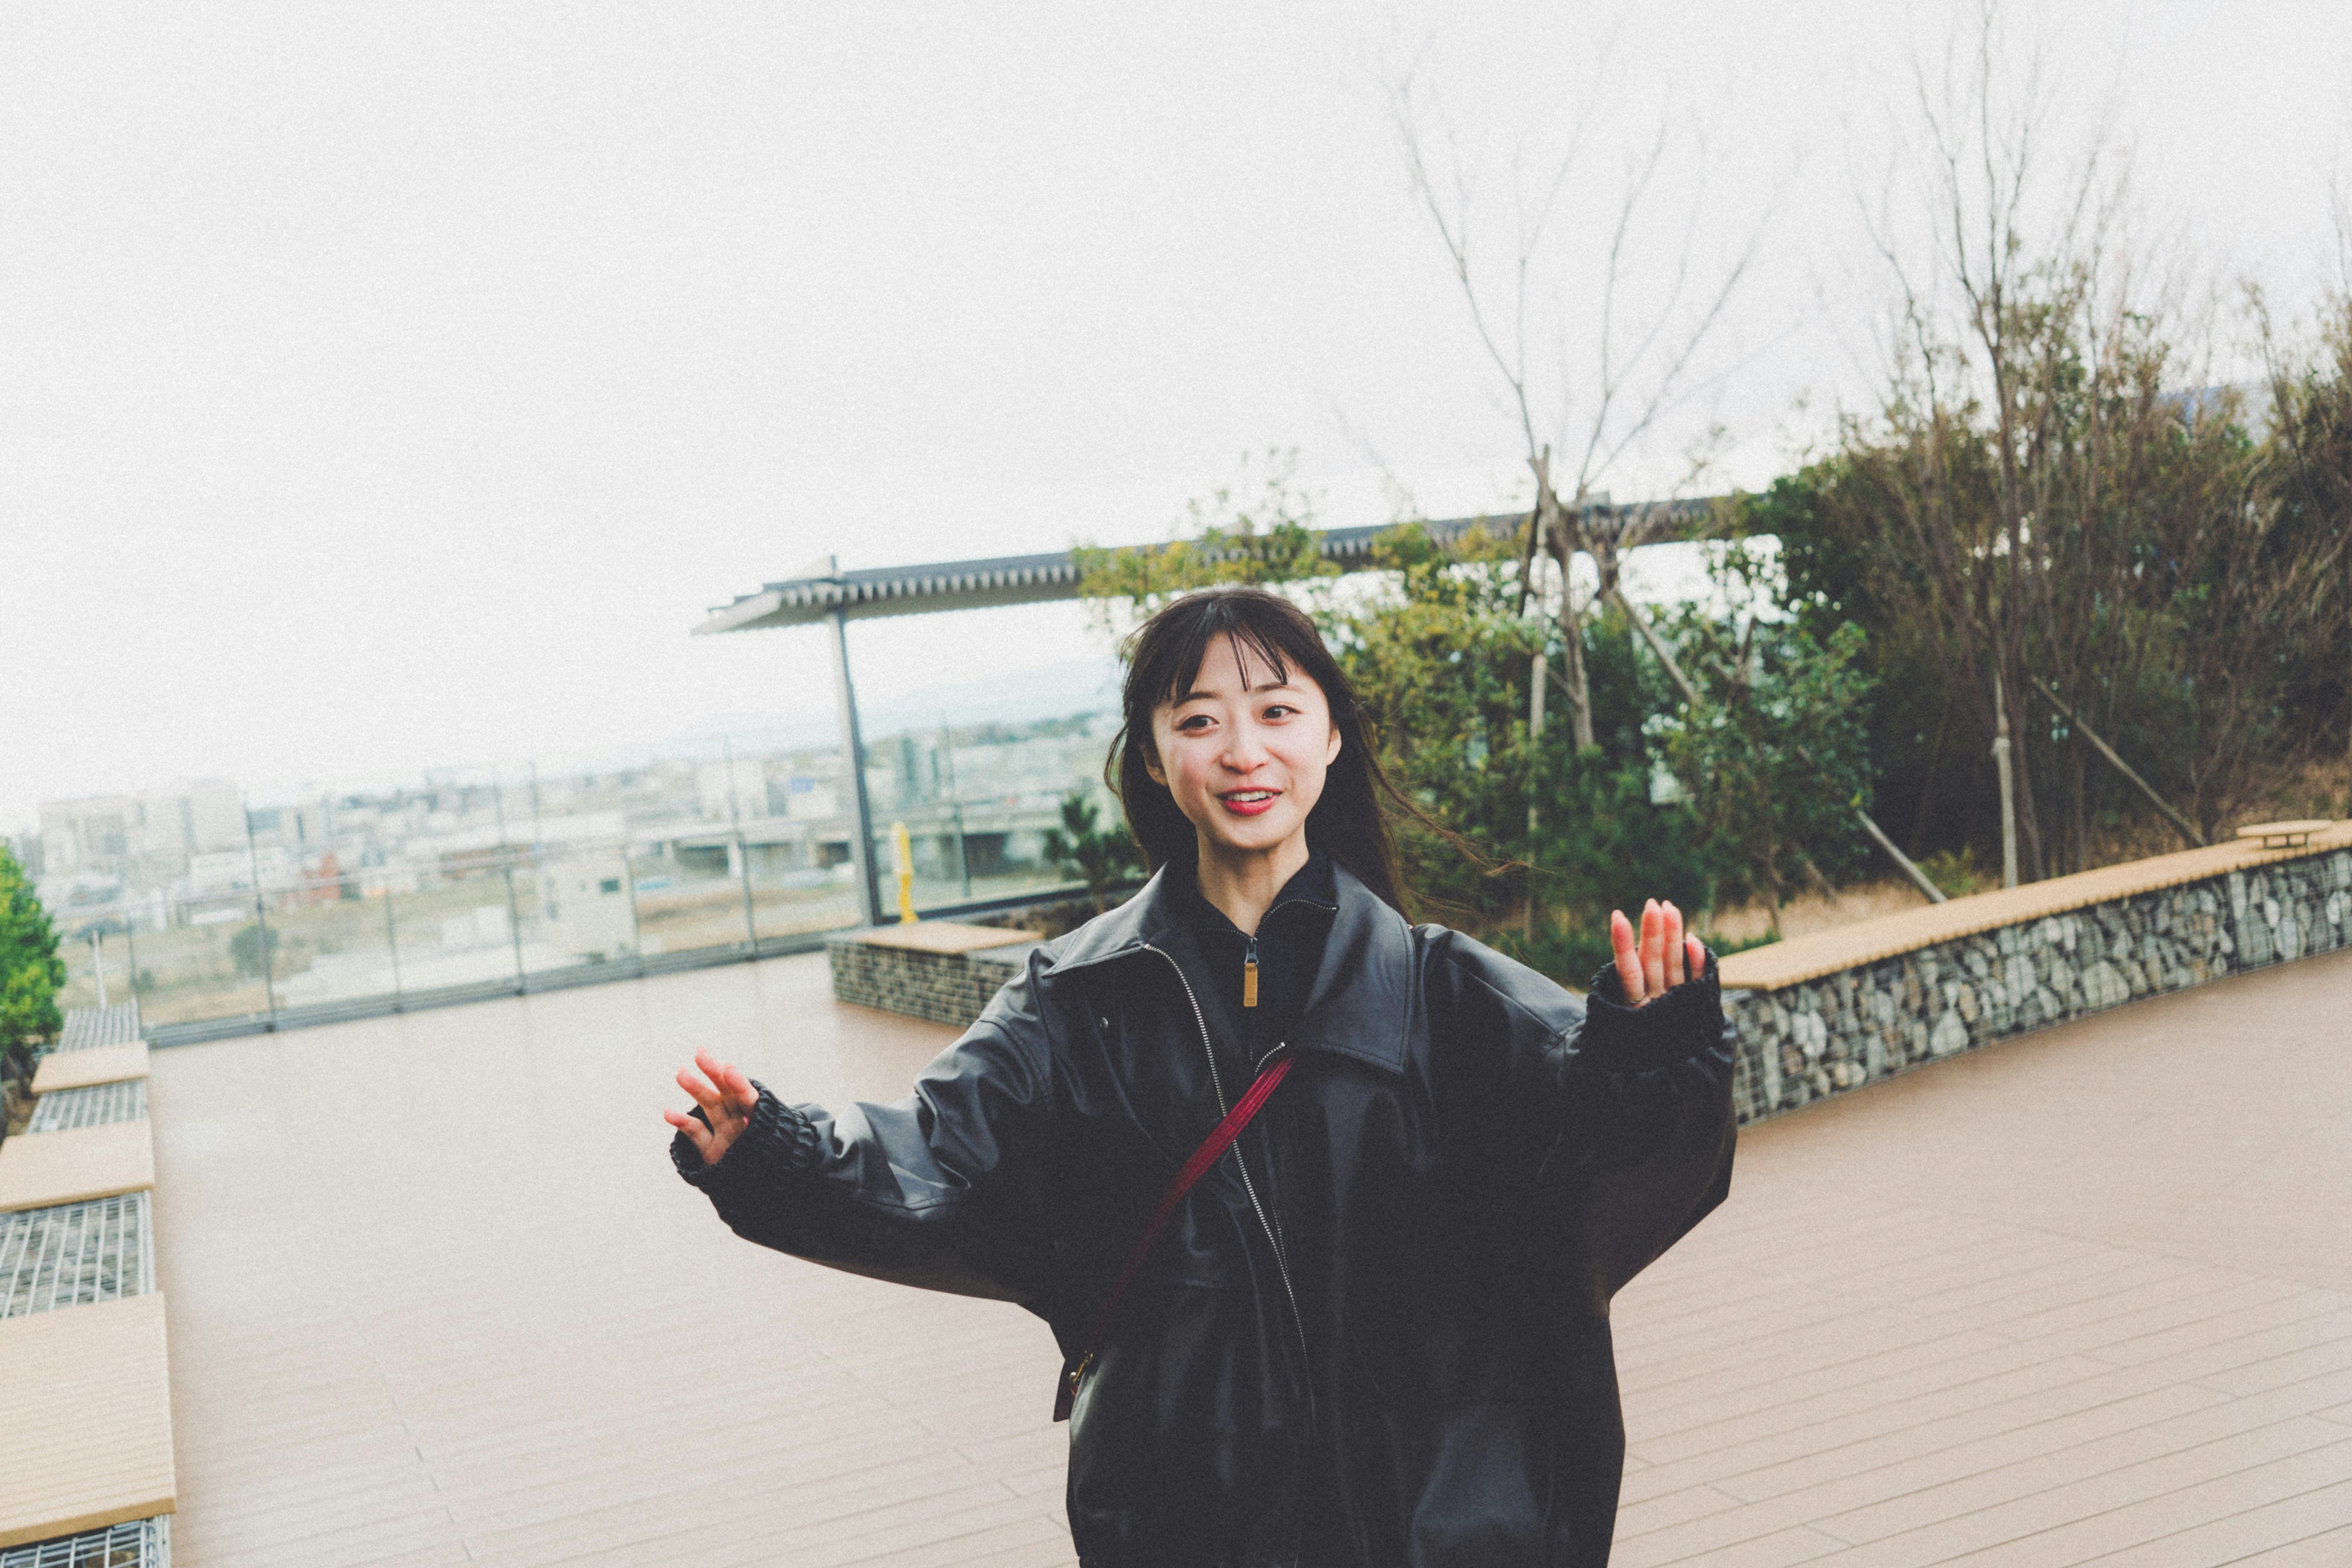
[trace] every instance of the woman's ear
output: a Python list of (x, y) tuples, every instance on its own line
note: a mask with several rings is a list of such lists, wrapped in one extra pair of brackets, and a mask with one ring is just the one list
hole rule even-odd
[(1336, 760), (1339, 753), (1342, 744), (1342, 735), (1335, 723), (1330, 728), (1329, 739), (1325, 762), (1327, 768)]
[(1139, 750), (1147, 776), (1153, 782), (1165, 788), (1168, 784), (1165, 774), (1156, 757), (1156, 748), (1146, 745)]

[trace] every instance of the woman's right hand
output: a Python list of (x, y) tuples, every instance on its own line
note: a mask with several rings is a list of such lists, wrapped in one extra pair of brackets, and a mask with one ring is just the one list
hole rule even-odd
[(700, 1069), (680, 1068), (676, 1082), (690, 1095), (708, 1120), (708, 1125), (692, 1115), (665, 1109), (664, 1115), (670, 1125), (690, 1141), (706, 1165), (716, 1164), (748, 1125), (759, 1094), (746, 1076), (732, 1064), (718, 1061), (706, 1050), (697, 1050), (694, 1061)]

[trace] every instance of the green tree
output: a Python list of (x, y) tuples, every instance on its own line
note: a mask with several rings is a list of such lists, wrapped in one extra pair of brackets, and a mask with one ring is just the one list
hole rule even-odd
[(0, 842), (0, 1072), (22, 1084), (28, 1081), (39, 1054), (53, 1043), (63, 1021), (55, 998), (67, 979), (65, 965), (58, 956), (58, 940), (51, 921), (10, 847)]
[(238, 973), (254, 978), (261, 977), (270, 958), (274, 957), (279, 945), (279, 932), (257, 921), (241, 927), (232, 934), (228, 943), (231, 958)]
[[(1609, 610), (1589, 624), (1588, 668), (1597, 745), (1580, 752), (1561, 717), (1534, 734), (1528, 686), (1535, 651), (1548, 647), (1549, 670), (1562, 668), (1558, 622), (1519, 611), (1515, 542), (1475, 529), (1444, 550), (1416, 525), (1388, 531), (1375, 544), (1376, 563), (1394, 574), (1386, 591), (1324, 617), (1326, 637), (1362, 697), (1389, 773), (1443, 831), (1407, 819), (1397, 826), (1406, 882), (1430, 911), (1490, 940), (1539, 969), (1581, 985), (1608, 960), (1607, 912), (1649, 895), (1673, 899), (1695, 913), (1705, 910), (1715, 874), (1706, 858), (1706, 837), (1686, 804), (1652, 798), (1663, 754), (1643, 726), (1656, 695), (1647, 690), (1622, 617)], [(1473, 859), (1448, 833), (1476, 848)]]
[(1706, 700), (1700, 709), (1663, 714), (1654, 722), (1668, 766), (1687, 795), (1719, 882), (1711, 889), (1716, 902), (1761, 900), (1777, 909), (1805, 884), (1827, 889), (1873, 871), (1873, 852), (1852, 814), (1874, 804), (1868, 728), (1873, 680), (1860, 662), (1868, 642), (1860, 626), (1842, 621), (1823, 641), (1787, 620), (1751, 620), (1734, 643), (1720, 624), (1685, 605), (1666, 627)]
[[(1769, 606), (1751, 612), (1745, 635), (1688, 608), (1660, 631), (1688, 658), (1715, 647), (1735, 651), (1751, 676), (1706, 676), (1700, 713), (1690, 714), (1621, 606), (1606, 605), (1582, 621), (1593, 745), (1580, 751), (1567, 720), (1561, 626), (1518, 593), (1522, 538), (1474, 528), (1444, 546), (1411, 522), (1385, 531), (1373, 544), (1378, 577), (1360, 595), (1307, 594), (1307, 606), (1362, 700), (1369, 729), (1390, 776), (1424, 815), (1396, 824), (1404, 883), (1421, 910), (1496, 943), (1546, 972), (1580, 984), (1608, 960), (1607, 913), (1650, 895), (1672, 899), (1696, 916), (1751, 894), (1783, 898), (1813, 870), (1832, 877), (1856, 868), (1851, 801), (1868, 798), (1866, 674), (1855, 667), (1864, 641), (1850, 628), (1824, 643)], [(1155, 554), (1149, 580), (1100, 569), (1087, 577), (1088, 594), (1156, 604), (1176, 593), (1221, 582), (1292, 583), (1326, 576), (1330, 567), (1308, 547), (1261, 552), (1244, 565), (1171, 548)], [(1528, 689), (1539, 649), (1547, 658), (1550, 721), (1537, 733)], [(1312, 545), (1303, 517), (1285, 521)]]
[(1144, 868), (1141, 849), (1121, 824), (1100, 828), (1098, 806), (1082, 791), (1072, 791), (1061, 803), (1062, 829), (1047, 831), (1043, 841), (1044, 857), (1056, 870), (1085, 884), (1098, 913), (1106, 908), (1109, 892), (1137, 877)]

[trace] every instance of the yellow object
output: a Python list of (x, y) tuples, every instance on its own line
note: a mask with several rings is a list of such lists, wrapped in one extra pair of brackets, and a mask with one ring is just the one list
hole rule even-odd
[(895, 822), (892, 826), (894, 857), (897, 878), (898, 915), (901, 923), (915, 923), (919, 919), (913, 902), (911, 891), (913, 878), (911, 845), (908, 830), (903, 822)]

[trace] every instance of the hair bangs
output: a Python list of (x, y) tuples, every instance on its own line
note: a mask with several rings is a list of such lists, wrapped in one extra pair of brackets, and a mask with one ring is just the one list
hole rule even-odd
[(1197, 619), (1171, 658), (1170, 679), (1165, 682), (1161, 701), (1179, 702), (1198, 689), (1200, 675), (1219, 637), (1225, 637), (1234, 652), (1243, 689), (1252, 689), (1252, 663), (1262, 663), (1273, 675), (1275, 683), (1288, 684), (1296, 658), (1283, 647), (1277, 630), (1253, 617), (1233, 614), (1234, 605), (1221, 605)]

